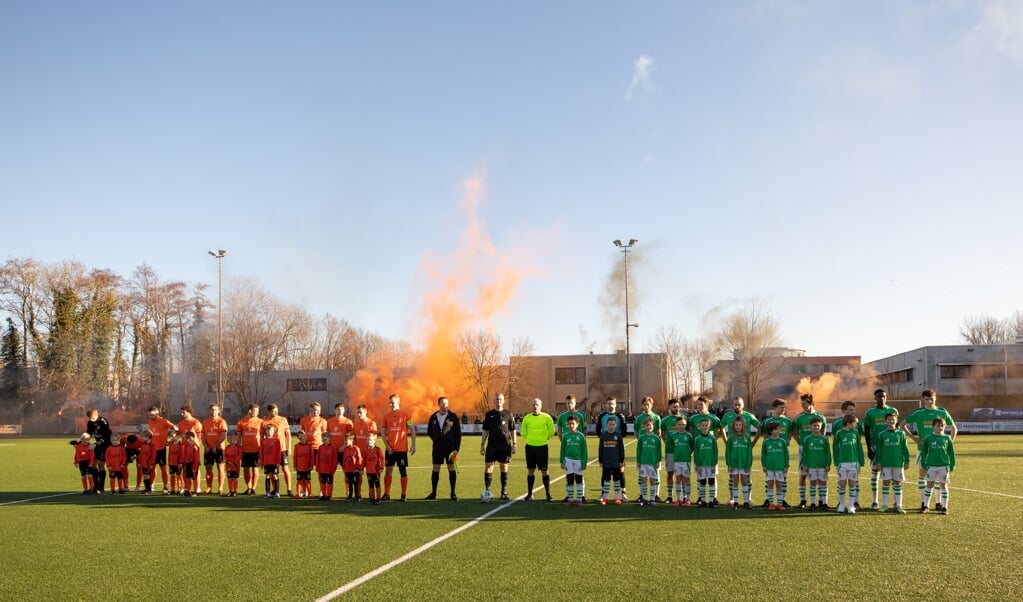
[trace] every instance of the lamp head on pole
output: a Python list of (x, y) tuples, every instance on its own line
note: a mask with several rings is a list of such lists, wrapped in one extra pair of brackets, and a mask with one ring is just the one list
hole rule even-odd
[(617, 239), (613, 241), (613, 244), (617, 247), (621, 247), (622, 245), (622, 241)]
[(215, 251), (213, 250), (208, 251), (208, 254), (217, 259), (222, 259), (227, 253), (227, 251), (223, 249), (220, 249)]

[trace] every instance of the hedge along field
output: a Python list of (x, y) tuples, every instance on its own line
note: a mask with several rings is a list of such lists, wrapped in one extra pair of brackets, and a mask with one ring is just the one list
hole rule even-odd
[[(421, 500), (429, 491), (429, 441), (423, 437), (410, 466), (410, 501), (372, 506), (347, 502), (285, 499), (120, 495), (83, 496), (67, 439), (0, 439), (0, 531), (7, 551), (2, 598), (31, 600), (248, 599), (315, 600), (493, 510), (493, 515), (343, 594), (343, 599), (533, 599), (634, 597), (640, 599), (819, 599), (849, 598), (1012, 599), (1023, 585), (1023, 436), (962, 436), (956, 441), (960, 468), (953, 474), (950, 516), (915, 514), (918, 503), (914, 477), (906, 485), (907, 516), (863, 511), (853, 516), (790, 509), (784, 513), (752, 510), (587, 505), (579, 509), (545, 501), (481, 504), (483, 462), (470, 438), (459, 464), (459, 502), (447, 501), (447, 479), (442, 475), (438, 502)], [(512, 463), (510, 487), (512, 497), (524, 494), (525, 469), (520, 455)], [(599, 470), (595, 465), (586, 470), (588, 499), (598, 496)], [(626, 484), (634, 497), (636, 488), (631, 445)], [(763, 501), (762, 475), (754, 472), (754, 502)], [(565, 496), (563, 479), (551, 486), (556, 500)], [(860, 488), (870, 491), (864, 470)], [(553, 479), (564, 474), (552, 464)], [(789, 498), (798, 497), (791, 483)]]

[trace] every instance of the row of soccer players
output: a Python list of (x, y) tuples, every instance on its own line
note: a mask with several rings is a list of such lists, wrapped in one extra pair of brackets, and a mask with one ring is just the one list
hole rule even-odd
[[(875, 393), (875, 406), (867, 410), (862, 423), (856, 416), (856, 403), (849, 401), (842, 403), (843, 416), (834, 422), (830, 445), (826, 437), (825, 417), (816, 411), (812, 394), (801, 396), (802, 411), (794, 420), (785, 415), (786, 401), (779, 399), (773, 402), (772, 415), (762, 423), (744, 408), (744, 400), (735, 398), (732, 409), (721, 419), (708, 411), (712, 400), (702, 397), (697, 400), (698, 412), (686, 418), (676, 400), (669, 401), (669, 413), (663, 418), (652, 412), (652, 398), (643, 398), (643, 411), (635, 420), (638, 441), (636, 459), (641, 504), (659, 502), (659, 469), (662, 458), (667, 469), (669, 503), (675, 495), (675, 505), (690, 505), (690, 483), (694, 471), (698, 487), (697, 505), (717, 506), (718, 439), (724, 439), (731, 507), (752, 507), (749, 482), (753, 448), (762, 434), (767, 434), (761, 449), (761, 460), (765, 474), (765, 508), (781, 510), (790, 506), (786, 500), (789, 440), (798, 441), (799, 507), (829, 509), (827, 480), (832, 465), (838, 474), (839, 511), (854, 513), (859, 507), (859, 472), (869, 458), (871, 470), (872, 508), (886, 510), (891, 495), (893, 512), (903, 512), (902, 487), (909, 464), (908, 437), (917, 443), (918, 488), (922, 512), (927, 512), (935, 484), (939, 487), (941, 499), (935, 507), (947, 514), (949, 473), (955, 468), (954, 441), (957, 431), (953, 420), (946, 410), (936, 406), (936, 395), (929, 389), (922, 392), (921, 405), (900, 425), (897, 409), (887, 405), (887, 393), (880, 388)], [(615, 486), (615, 501), (624, 500), (624, 451), (618, 452), (614, 439), (622, 439), (624, 418), (614, 411), (615, 399), (608, 398), (608, 410), (597, 419), (601, 442), (602, 482), (602, 503), (608, 503), (611, 486)], [(585, 416), (574, 410), (574, 398), (566, 399), (570, 409), (558, 417), (559, 433), (567, 433), (567, 419), (573, 418), (582, 432)], [(568, 503), (582, 502), (581, 478), (569, 477)], [(867, 458), (862, 458), (865, 444)], [(753, 426), (758, 430), (750, 437)]]
[[(275, 404), (268, 405), (268, 417), (260, 418), (258, 405), (252, 404), (231, 435), (237, 439), (229, 441), (229, 427), (216, 404), (210, 405), (210, 416), (202, 421), (195, 418), (191, 406), (181, 408), (182, 420), (176, 424), (161, 416), (159, 408), (151, 407), (144, 433), (121, 435), (113, 433), (107, 421), (94, 408), (88, 411), (87, 432), (71, 444), (76, 446), (75, 461), (82, 475), (83, 493), (98, 493), (104, 491), (107, 469), (112, 475), (111, 490), (119, 493), (127, 490), (127, 469), (134, 462), (137, 466), (135, 491), (151, 492), (159, 470), (164, 493), (200, 494), (199, 459), (205, 466), (205, 494), (212, 494), (216, 476), (217, 493), (231, 495), (231, 474), (237, 472), (243, 478), (244, 492), (254, 496), (260, 471), (268, 474), (268, 495), (278, 494), (277, 477), (282, 476), (289, 496), (292, 492), (290, 464), (295, 463), (296, 472), (307, 473), (305, 444), (313, 451), (307, 457), (312, 464), (321, 459), (315, 451), (326, 442), (333, 441), (338, 465), (344, 466), (342, 448), (353, 447), (349, 452), (361, 467), (374, 462), (377, 434), (384, 442), (385, 489), (380, 493), (375, 486), (371, 492), (375, 499), (389, 499), (393, 466), (399, 468), (402, 500), (406, 497), (408, 455), (415, 452), (415, 431), (411, 415), (401, 409), (399, 397), (392, 394), (382, 430), (366, 414), (366, 407), (359, 405), (354, 419), (346, 419), (344, 404), (336, 404), (334, 416), (327, 420), (320, 415), (320, 403), (311, 403), (308, 415), (300, 419), (300, 442), (294, 447), (301, 456), (291, 461), (292, 447), (290, 426)], [(304, 474), (300, 474), (295, 496), (309, 493)], [(362, 476), (353, 495), (361, 498)], [(350, 438), (355, 442), (352, 446), (337, 444)], [(273, 475), (267, 467), (277, 467)], [(200, 440), (204, 445), (204, 452), (199, 449)]]

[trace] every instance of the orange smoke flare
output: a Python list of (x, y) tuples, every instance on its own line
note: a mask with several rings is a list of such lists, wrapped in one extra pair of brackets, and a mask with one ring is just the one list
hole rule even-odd
[(412, 366), (395, 365), (398, 360), (389, 352), (376, 355), (346, 385), (350, 406), (366, 405), (370, 416), (379, 421), (389, 410), (388, 399), (392, 393), (401, 397), (402, 408), (412, 413), (415, 422), (424, 422), (436, 408), (436, 397), (447, 396), (452, 410), (460, 413), (471, 409), (473, 405), (466, 374), (460, 366), (459, 336), (468, 329), (493, 331), (492, 319), (506, 308), (521, 283), (523, 272), (495, 247), (477, 213), (484, 191), (482, 178), (470, 178), (463, 182), (460, 206), (468, 221), (458, 249), (442, 259), (424, 255), (416, 277), (425, 286), (416, 337), (419, 347)]

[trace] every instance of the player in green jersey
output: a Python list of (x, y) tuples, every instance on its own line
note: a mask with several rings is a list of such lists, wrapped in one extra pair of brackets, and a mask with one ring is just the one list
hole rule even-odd
[(694, 437), (693, 448), (693, 457), (698, 483), (698, 507), (718, 507), (717, 495), (718, 449), (717, 438), (711, 430), (711, 421), (707, 416), (695, 415), (694, 419), (699, 420), (698, 434)]
[(782, 426), (780, 422), (769, 422), (765, 421), (767, 436), (763, 441), (761, 452), (762, 467), (765, 474), (765, 496), (768, 501), (768, 510), (784, 510), (787, 505), (784, 503), (787, 475), (790, 458), (787, 438), (781, 436)]
[(568, 432), (564, 433), (561, 440), (560, 463), (566, 474), (566, 505), (583, 506), (583, 485), (582, 481), (588, 458), (587, 444), (585, 435), (578, 430), (579, 420), (575, 415), (569, 415), (566, 421)]
[(953, 439), (950, 435), (946, 435), (944, 431), (946, 424), (942, 417), (936, 417), (932, 423), (933, 433), (924, 439), (922, 449), (922, 464), (926, 472), (926, 488), (924, 504), (920, 511), (922, 514), (927, 512), (935, 483), (939, 485), (941, 498), (941, 502), (935, 504), (935, 510), (948, 515), (948, 482), (951, 472), (955, 469), (956, 461)]
[[(786, 414), (787, 403), (784, 399), (778, 398), (772, 402), (772, 415), (767, 418), (763, 421), (763, 428), (765, 432), (769, 432), (769, 425), (774, 424), (779, 424), (779, 436), (784, 442), (787, 450), (791, 436), (792, 426), (792, 421)], [(770, 503), (768, 500), (770, 491), (769, 486), (771, 484), (765, 481), (765, 501), (763, 506), (769, 508)], [(787, 479), (788, 461), (786, 461), (786, 465), (784, 478), (781, 482), (783, 490), (787, 490)], [(778, 505), (784, 508), (790, 507), (783, 494)]]
[[(861, 436), (857, 428), (859, 422), (857, 417), (853, 414), (846, 414), (841, 420), (841, 428), (838, 428), (838, 421), (833, 428), (833, 460), (836, 467), (838, 482), (838, 498), (837, 511), (852, 514), (856, 513), (859, 487), (858, 482), (859, 471), (865, 462)], [(849, 505), (845, 505), (845, 495), (847, 489), (849, 493)]]
[(694, 437), (687, 429), (687, 418), (683, 415), (679, 415), (675, 423), (675, 430), (669, 434), (669, 439), (672, 443), (673, 448), (672, 457), (674, 465), (672, 470), (674, 474), (675, 500), (672, 506), (690, 506), (691, 484), (690, 486), (691, 465)]
[(690, 431), (695, 437), (699, 432), (699, 423), (705, 419), (710, 421), (710, 432), (716, 437), (720, 435), (721, 427), (720, 419), (709, 410), (712, 400), (705, 396), (701, 396), (696, 399), (697, 412), (690, 417), (688, 422)]
[(958, 429), (947, 410), (936, 405), (936, 393), (931, 389), (925, 389), (921, 394), (921, 406), (908, 415), (903, 425), (903, 429), (912, 440), (917, 443), (917, 449), (916, 464), (918, 471), (917, 487), (921, 502), (921, 509), (924, 508), (926, 470), (922, 464), (923, 439), (932, 431), (933, 420), (938, 417), (943, 418), (950, 431), (950, 435), (953, 441), (957, 435)]
[(881, 467), (882, 490), (880, 512), (888, 511), (888, 502), (890, 487), (894, 496), (894, 510), (899, 513), (905, 513), (902, 504), (902, 483), (905, 479), (905, 470), (909, 468), (910, 456), (905, 432), (897, 429), (897, 418), (894, 414), (890, 414), (885, 417), (887, 429), (878, 435), (875, 456), (875, 460)]
[[(722, 418), (721, 422), (723, 429), (723, 435), (726, 439), (730, 435), (731, 425), (736, 417), (741, 417), (745, 423), (745, 430), (746, 434), (752, 437), (752, 443), (755, 445), (760, 437), (759, 430), (761, 423), (753, 414), (744, 410), (744, 401), (742, 397), (736, 397), (733, 401), (733, 408), (725, 413)], [(757, 427), (758, 431), (756, 435), (753, 434), (753, 427)]]
[(659, 482), (659, 470), (662, 457), (661, 439), (655, 430), (654, 419), (648, 415), (641, 421), (636, 422), (641, 425), (642, 432), (637, 443), (637, 472), (639, 476), (639, 505), (656, 505), (655, 495)]
[[(844, 429), (844, 419), (848, 416), (856, 417), (856, 403), (851, 400), (846, 400), (841, 404), (842, 415), (835, 420), (832, 424), (831, 431), (832, 440), (835, 441), (835, 436)], [(850, 488), (850, 506), (855, 510), (859, 510), (859, 489), (857, 480), (857, 485), (855, 489), (855, 495)], [(861, 439), (864, 433), (862, 423), (857, 419), (855, 426), (855, 430)], [(839, 467), (837, 458), (834, 462), (837, 475)]]
[[(659, 436), (661, 419), (659, 415), (653, 412), (653, 398), (649, 396), (645, 396), (641, 401), (642, 412), (634, 418), (634, 433), (638, 440), (645, 432), (644, 425), (646, 420), (649, 419), (653, 421), (653, 433)], [(659, 495), (659, 478), (658, 476), (656, 488), (652, 491), (650, 491), (648, 496), (640, 495), (640, 501), (661, 501)], [(645, 477), (637, 476), (637, 484), (642, 483)]]
[(871, 474), (870, 481), (872, 497), (871, 509), (878, 509), (878, 497), (881, 466), (875, 461), (875, 453), (877, 436), (886, 429), (886, 416), (893, 412), (898, 418), (898, 410), (891, 406), (887, 405), (887, 394), (884, 389), (879, 388), (874, 391), (875, 406), (865, 412), (863, 424), (864, 437), (867, 447), (867, 454), (871, 464)]
[(740, 502), (738, 495), (742, 495), (742, 506), (747, 509), (752, 509), (750, 486), (750, 474), (753, 458), (753, 443), (746, 429), (746, 423), (743, 415), (736, 415), (729, 425), (730, 432), (725, 445), (725, 458), (729, 476), (731, 498), (728, 505), (737, 510)]
[[(564, 436), (569, 432), (567, 420), (571, 416), (575, 416), (577, 420), (578, 426), (577, 430), (584, 435), (588, 432), (588, 422), (586, 413), (577, 409), (577, 401), (575, 395), (567, 395), (565, 399), (567, 409), (558, 415), (556, 422), (556, 428), (558, 437), (563, 440)], [(585, 493), (585, 483), (580, 474), (580, 486)], [(585, 503), (585, 494), (581, 499)], [(568, 502), (570, 498), (566, 497), (564, 501)]]
[(668, 495), (666, 501), (668, 503), (672, 503), (672, 495), (674, 484), (674, 443), (670, 435), (675, 430), (678, 419), (681, 415), (681, 403), (676, 399), (670, 399), (668, 402), (668, 414), (661, 419), (660, 428), (660, 434), (664, 443), (664, 460), (665, 462), (667, 490)]
[(811, 419), (817, 417), (821, 420), (823, 433), (824, 417), (814, 409), (814, 398), (811, 392), (800, 396), (802, 411), (794, 420), (792, 435), (797, 441), (798, 466), (799, 473), (798, 482), (800, 501), (799, 508), (806, 508), (806, 497), (808, 470), (803, 460), (804, 446), (804, 439), (811, 434)]
[(810, 487), (809, 492), (810, 510), (818, 509), (825, 510), (829, 509), (827, 501), (827, 481), (832, 459), (831, 454), (831, 447), (824, 432), (824, 418), (819, 415), (815, 415), (810, 418), (811, 433), (803, 439), (802, 468), (806, 469)]

